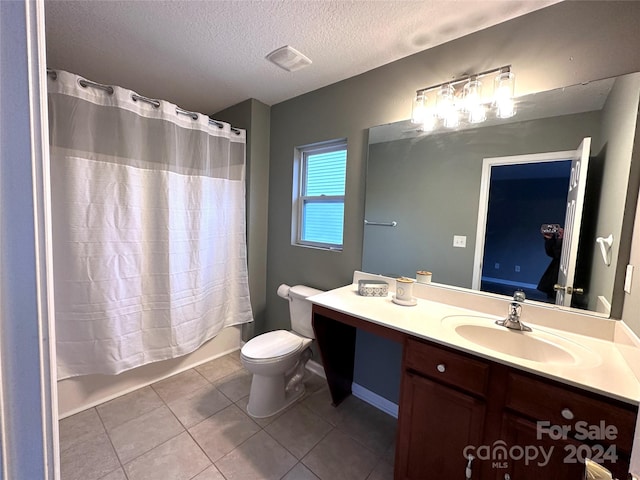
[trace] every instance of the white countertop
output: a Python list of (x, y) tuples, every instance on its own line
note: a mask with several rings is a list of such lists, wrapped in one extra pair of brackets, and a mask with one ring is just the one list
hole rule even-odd
[[(640, 398), (640, 383), (628, 365), (613, 341), (551, 328), (524, 321), (532, 330), (559, 336), (594, 353), (587, 361), (574, 364), (540, 363), (505, 354), (481, 347), (457, 335), (452, 328), (443, 325), (442, 318), (453, 315), (467, 315), (488, 317), (487, 324), (493, 324), (493, 320), (501, 317), (477, 311), (419, 298), (416, 306), (402, 306), (392, 302), (392, 291), (385, 297), (365, 297), (358, 294), (358, 282), (308, 298), (312, 303), (353, 316), (360, 319), (497, 362), (623, 401), (637, 405)], [(394, 289), (391, 282), (390, 290)]]

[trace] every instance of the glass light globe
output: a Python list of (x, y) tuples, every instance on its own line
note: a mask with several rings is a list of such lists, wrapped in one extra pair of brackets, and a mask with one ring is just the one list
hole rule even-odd
[(440, 89), (437, 94), (436, 107), (438, 117), (444, 120), (451, 114), (450, 112), (455, 110), (454, 101), (455, 103), (455, 91), (453, 85), (443, 85)]
[(495, 79), (494, 101), (497, 111), (497, 116), (500, 118), (509, 118), (515, 115), (515, 103), (513, 99), (514, 95), (515, 81), (515, 75), (511, 72), (502, 72)]
[(422, 93), (418, 93), (413, 101), (412, 108), (412, 116), (411, 121), (415, 124), (421, 124), (424, 122), (425, 108), (425, 95)]

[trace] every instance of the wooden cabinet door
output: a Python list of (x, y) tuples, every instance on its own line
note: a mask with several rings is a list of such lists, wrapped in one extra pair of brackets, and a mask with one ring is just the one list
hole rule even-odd
[[(525, 442), (537, 441), (536, 419), (544, 421), (540, 436), (551, 445), (555, 445), (554, 458), (558, 469), (573, 472), (577, 461), (580, 466), (580, 471), (584, 469), (583, 463), (585, 458), (590, 458), (594, 461), (602, 464), (613, 473), (615, 477), (623, 479), (627, 476), (637, 414), (637, 408), (560, 385), (514, 371), (509, 373), (508, 380), (509, 393), (505, 407), (510, 414), (505, 414), (507, 431), (518, 435), (514, 444), (521, 445)], [(515, 420), (520, 417), (532, 419), (527, 428), (525, 420)], [(549, 429), (552, 425), (555, 430), (563, 429), (563, 434), (558, 430), (554, 436)], [(553, 438), (568, 438), (564, 443)]]
[[(495, 462), (494, 467), (496, 480), (503, 480), (507, 478), (514, 480), (580, 480), (584, 478), (584, 464), (580, 462), (572, 462), (578, 457), (570, 455), (582, 444), (571, 439), (563, 440), (553, 440), (543, 435), (538, 439), (537, 425), (529, 420), (507, 413), (503, 417), (503, 436), (508, 453), (505, 462)], [(518, 458), (523, 452), (522, 458)], [(511, 477), (505, 477), (506, 473)]]
[[(504, 480), (504, 474), (509, 472), (511, 480), (583, 480), (585, 472), (584, 459), (589, 458), (601, 464), (612, 472), (614, 478), (626, 479), (629, 467), (629, 457), (614, 444), (598, 442), (586, 443), (570, 438), (554, 440), (545, 435), (538, 439), (538, 429), (535, 423), (512, 414), (504, 414), (505, 439), (508, 446), (515, 446), (529, 447), (532, 453), (534, 448), (538, 450), (538, 455), (536, 459), (527, 463), (524, 458), (517, 460), (507, 460), (508, 468), (497, 469), (498, 473), (495, 479)], [(549, 459), (548, 464), (540, 451), (541, 447), (546, 452)]]
[[(452, 479), (464, 479), (467, 461), (463, 455), (464, 447), (480, 445), (482, 437), (485, 413), (484, 401), (406, 371), (402, 389), (396, 464), (395, 480)], [(473, 480), (479, 479), (479, 475), (473, 474)]]

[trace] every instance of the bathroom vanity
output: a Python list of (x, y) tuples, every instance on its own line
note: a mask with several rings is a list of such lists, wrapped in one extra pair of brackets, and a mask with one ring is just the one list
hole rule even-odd
[(395, 464), (395, 480), (436, 478), (509, 479), (582, 479), (584, 474), (583, 458), (588, 457), (602, 463), (621, 479), (627, 476), (640, 395), (639, 382), (612, 341), (541, 326), (523, 316), (523, 321), (533, 327), (532, 333), (510, 331), (493, 323), (498, 316), (422, 298), (414, 308), (395, 305), (390, 296), (383, 298), (360, 297), (355, 283), (312, 297), (314, 328), (333, 402), (336, 406), (352, 392), (356, 328), (403, 344), (403, 353)]

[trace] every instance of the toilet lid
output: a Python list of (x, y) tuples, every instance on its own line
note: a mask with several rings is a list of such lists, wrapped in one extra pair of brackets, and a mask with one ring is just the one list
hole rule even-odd
[(241, 352), (245, 357), (255, 359), (267, 359), (286, 355), (299, 349), (302, 343), (302, 339), (298, 336), (286, 330), (278, 330), (259, 335), (248, 342), (242, 347)]

